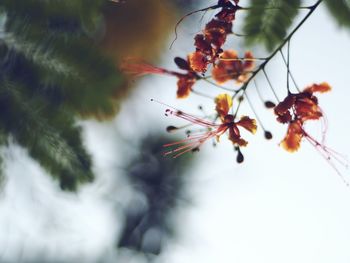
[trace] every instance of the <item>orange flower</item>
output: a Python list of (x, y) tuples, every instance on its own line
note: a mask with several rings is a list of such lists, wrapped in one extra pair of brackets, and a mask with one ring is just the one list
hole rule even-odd
[(218, 141), (223, 134), (227, 131), (229, 131), (228, 137), (235, 146), (245, 146), (249, 143), (242, 138), (241, 137), (239, 126), (254, 134), (257, 128), (256, 121), (246, 116), (241, 117), (239, 121), (235, 122), (235, 116), (228, 113), (232, 105), (232, 98), (227, 94), (221, 94), (215, 98), (216, 108), (221, 120), (221, 124), (215, 123), (177, 110), (166, 109), (166, 115), (170, 114), (186, 120), (190, 122), (206, 128), (207, 132), (191, 135), (189, 135), (187, 139), (164, 145), (164, 147), (171, 147), (175, 146), (176, 148), (165, 153), (165, 155), (173, 154), (175, 153), (174, 157), (180, 156), (182, 154), (197, 149), (205, 142), (209, 139), (214, 138)]
[(254, 134), (256, 134), (255, 133), (257, 129), (256, 121), (253, 119), (251, 119), (247, 116), (242, 116), (240, 120), (237, 122), (235, 122), (231, 119), (235, 118), (233, 116), (229, 114), (225, 116), (225, 121), (229, 122), (228, 123), (229, 129), (229, 138), (235, 146), (236, 145), (241, 146), (245, 146), (249, 143), (247, 141), (241, 138), (240, 132), (238, 128), (238, 126), (242, 127)]
[(222, 47), (226, 41), (228, 34), (232, 33), (233, 20), (235, 19), (235, 13), (239, 8), (237, 5), (238, 1), (234, 1), (235, 4), (228, 0), (219, 0), (217, 6), (222, 8), (220, 12), (211, 20), (207, 23), (202, 33), (195, 36), (195, 43), (196, 51), (190, 55), (190, 60), (195, 61), (191, 63), (192, 65), (192, 69), (197, 72), (205, 72), (206, 68), (209, 63), (215, 63), (219, 55), (222, 51)]
[(238, 57), (236, 51), (232, 50), (226, 50), (221, 56), (218, 64), (213, 68), (212, 73), (213, 79), (220, 84), (221, 84), (230, 80), (235, 80), (239, 83), (243, 82), (247, 79), (249, 75), (249, 71), (254, 67), (253, 57), (251, 52), (245, 52), (245, 58), (241, 60)]
[(233, 103), (230, 95), (226, 94), (219, 94), (215, 99), (216, 106), (216, 110), (223, 124), (222, 125), (226, 126), (229, 130), (229, 138), (235, 145), (242, 146), (247, 146), (248, 142), (241, 138), (240, 132), (238, 126), (242, 127), (250, 132), (254, 134), (257, 129), (256, 121), (246, 116), (242, 116), (238, 122), (235, 122), (235, 116), (228, 113), (231, 108)]
[[(296, 151), (299, 149), (302, 138), (306, 136), (310, 140), (311, 138), (304, 130), (303, 126), (306, 121), (313, 120), (319, 120), (323, 116), (321, 108), (319, 107), (317, 98), (312, 93), (317, 92), (323, 93), (331, 90), (331, 87), (326, 83), (322, 83), (320, 84), (314, 84), (310, 86), (305, 88), (302, 92), (295, 94), (291, 93), (281, 102), (274, 108), (274, 111), (277, 116), (277, 120), (282, 123), (289, 123), (287, 134), (283, 140), (282, 139), (281, 146), (286, 150), (292, 152)], [(317, 142), (313, 138), (312, 141)]]

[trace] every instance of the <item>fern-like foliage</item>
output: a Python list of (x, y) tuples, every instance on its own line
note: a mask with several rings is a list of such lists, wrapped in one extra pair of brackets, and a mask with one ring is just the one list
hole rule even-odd
[(121, 77), (113, 62), (103, 55), (96, 45), (93, 36), (99, 25), (103, 0), (93, 0), (87, 2), (83, 0), (53, 0), (49, 1), (27, 0), (5, 0), (0, 2), (0, 10), (5, 17), (5, 24), (0, 36), (0, 130), (6, 138), (10, 137), (27, 149), (30, 156), (41, 164), (50, 174), (59, 179), (62, 188), (74, 190), (80, 182), (92, 181), (93, 177), (91, 169), (91, 159), (83, 146), (80, 129), (76, 124), (76, 118), (89, 117), (103, 118), (113, 116), (116, 110), (116, 104), (113, 97), (121, 82)]
[(340, 25), (345, 27), (350, 28), (350, 1), (348, 0), (326, 0), (325, 2), (328, 9), (333, 17), (338, 23)]
[(252, 0), (250, 7), (247, 11), (247, 14), (243, 30), (247, 36), (246, 39), (247, 44), (251, 45), (257, 43), (262, 43), (270, 51), (283, 40), (286, 35), (288, 29), (291, 25), (298, 12), (298, 8), (300, 7), (300, 0)]

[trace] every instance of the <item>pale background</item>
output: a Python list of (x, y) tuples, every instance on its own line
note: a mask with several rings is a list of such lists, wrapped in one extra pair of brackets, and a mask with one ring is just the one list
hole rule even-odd
[[(273, 113), (257, 105), (261, 118), (274, 134), (272, 142), (264, 140), (260, 130), (256, 136), (246, 135), (251, 145), (243, 151), (247, 160), (241, 165), (236, 164), (232, 145), (225, 140), (213, 149), (209, 143), (199, 152), (196, 164), (188, 175), (192, 203), (178, 212), (178, 238), (170, 243), (157, 262), (176, 263), (209, 263), (213, 262), (260, 263), (307, 263), (350, 262), (350, 188), (345, 185), (330, 165), (305, 141), (297, 154), (286, 153), (278, 145), (287, 128), (275, 123)], [(129, 156), (134, 154), (132, 147), (120, 149), (118, 138), (137, 136), (157, 126), (163, 128), (179, 121), (171, 117), (166, 119), (163, 106), (149, 101), (153, 98), (197, 114), (196, 106), (201, 103), (209, 112), (215, 105), (209, 100), (193, 96), (184, 102), (174, 100), (176, 79), (156, 76), (145, 78), (139, 83), (140, 87), (123, 107), (119, 117), (108, 123), (84, 122), (86, 143), (95, 160), (95, 172), (100, 175), (94, 184), (84, 186), (78, 194), (62, 193), (38, 165), (30, 161), (24, 150), (15, 145), (5, 152), (8, 162), (6, 166), (7, 180), (0, 198), (0, 262), (22, 262), (45, 253), (45, 258), (73, 262), (95, 262), (103, 256), (105, 262), (117, 262), (117, 256), (121, 258), (118, 262), (143, 262), (142, 258), (135, 255), (115, 255), (114, 242), (120, 228), (115, 206), (121, 200), (128, 197), (128, 189), (124, 187), (118, 175), (118, 169)], [(345, 155), (350, 155), (349, 90), (350, 33), (339, 29), (322, 5), (295, 35), (292, 42), (291, 69), (300, 86), (327, 81), (333, 88), (332, 93), (319, 95), (321, 107), (326, 113), (329, 124), (327, 135), (327, 145)], [(194, 31), (182, 27), (182, 38), (171, 51), (166, 50), (161, 65), (173, 67), (172, 58), (190, 51), (192, 41), (185, 38)], [(277, 55), (267, 69), (281, 100), (285, 94), (285, 68)], [(266, 90), (267, 97), (272, 97), (263, 78), (259, 79), (259, 87)], [(345, 178), (350, 181), (350, 172), (340, 166)], [(233, 47), (241, 50), (240, 42), (233, 41)], [(313, 124), (311, 131), (318, 135), (319, 128)], [(252, 86), (248, 92), (255, 98)], [(251, 114), (247, 107), (241, 110)]]

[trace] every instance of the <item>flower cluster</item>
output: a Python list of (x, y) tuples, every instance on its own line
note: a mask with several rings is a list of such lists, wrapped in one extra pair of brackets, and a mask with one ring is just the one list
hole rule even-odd
[[(326, 156), (331, 156), (329, 149), (320, 143), (306, 132), (304, 126), (306, 122), (313, 120), (320, 120), (323, 116), (323, 112), (319, 106), (317, 97), (313, 93), (322, 93), (330, 91), (331, 87), (326, 83), (314, 84), (297, 93), (291, 93), (289, 86), (289, 79), (291, 75), (289, 65), (289, 54), (287, 62), (282, 51), (283, 45), (291, 39), (287, 37), (285, 42), (267, 58), (255, 58), (250, 51), (245, 52), (244, 57), (240, 57), (234, 49), (224, 49), (226, 41), (232, 30), (237, 11), (245, 9), (238, 5), (239, 0), (219, 0), (216, 5), (206, 9), (199, 10), (219, 9), (218, 13), (207, 23), (202, 31), (194, 36), (195, 51), (187, 55), (186, 58), (176, 57), (174, 61), (180, 71), (175, 71), (153, 66), (145, 62), (127, 58), (121, 65), (122, 70), (130, 75), (137, 76), (147, 74), (160, 74), (173, 76), (177, 78), (177, 98), (186, 98), (193, 92), (200, 95), (204, 95), (193, 87), (201, 80), (206, 81), (218, 88), (228, 90), (229, 93), (220, 94), (212, 98), (215, 105), (215, 114), (201, 118), (170, 107), (166, 111), (166, 115), (172, 115), (185, 120), (200, 127), (200, 132), (190, 132), (187, 137), (183, 140), (163, 145), (170, 149), (164, 154), (176, 157), (190, 151), (196, 151), (205, 141), (212, 140), (218, 141), (223, 134), (227, 134), (235, 149), (238, 153), (236, 162), (243, 162), (243, 157), (240, 148), (248, 145), (248, 141), (241, 136), (241, 129), (245, 129), (254, 135), (257, 129), (257, 119), (266, 139), (272, 139), (272, 133), (265, 129), (252, 102), (248, 99), (247, 90), (250, 83), (258, 73), (263, 72), (270, 87), (278, 101), (278, 97), (265, 70), (266, 65), (277, 53), (281, 54), (287, 68), (287, 87), (288, 95), (283, 101), (276, 104), (270, 100), (264, 101), (257, 88), (258, 94), (265, 107), (274, 109), (278, 122), (288, 125), (287, 133), (280, 145), (289, 152), (296, 152), (300, 147), (301, 142), (304, 137), (316, 147), (320, 146)], [(238, 112), (243, 101), (248, 101), (256, 120), (246, 115), (238, 117)], [(221, 86), (229, 81), (233, 81), (240, 86), (237, 90)], [(180, 129), (170, 125), (167, 130), (172, 131)], [(256, 65), (256, 61), (262, 62)]]
[(212, 138), (219, 142), (220, 136), (228, 131), (228, 137), (235, 147), (247, 146), (248, 142), (241, 137), (239, 127), (243, 128), (254, 134), (257, 129), (256, 121), (246, 116), (242, 116), (237, 122), (235, 115), (229, 113), (233, 103), (231, 96), (227, 94), (220, 94), (215, 99), (217, 114), (220, 120), (220, 123), (211, 122), (207, 120), (176, 110), (167, 109), (165, 113), (171, 114), (186, 120), (194, 124), (204, 127), (207, 131), (196, 134), (189, 134), (187, 139), (164, 145), (168, 147), (176, 146), (176, 148), (165, 153), (166, 155), (175, 153), (174, 158), (189, 151), (197, 150), (203, 143)]
[(207, 23), (202, 33), (196, 35), (194, 39), (194, 43), (196, 51), (187, 55), (186, 59), (178, 57), (174, 59), (175, 63), (182, 72), (172, 71), (153, 66), (143, 61), (139, 61), (133, 58), (127, 58), (122, 62), (120, 67), (124, 72), (134, 76), (138, 76), (146, 74), (162, 74), (174, 76), (178, 79), (177, 84), (177, 98), (187, 98), (193, 89), (194, 84), (199, 80), (204, 78), (201, 74), (205, 73), (208, 69), (210, 63), (212, 66), (212, 77), (219, 85), (229, 80), (235, 80), (240, 83), (245, 81), (254, 67), (254, 58), (252, 52), (246, 52), (245, 58), (239, 58), (236, 51), (230, 49), (224, 51), (222, 48), (227, 39), (227, 35), (231, 33), (236, 11), (241, 8), (237, 5), (239, 1), (219, 0), (217, 6), (220, 10), (211, 21)]
[(281, 145), (284, 149), (288, 151), (293, 152), (299, 149), (301, 141), (304, 136), (309, 137), (309, 135), (304, 130), (303, 126), (307, 121), (312, 120), (319, 120), (323, 115), (322, 111), (318, 104), (318, 100), (314, 93), (317, 92), (323, 93), (331, 90), (331, 88), (326, 82), (319, 84), (314, 84), (304, 89), (302, 92), (294, 94), (290, 92), (287, 97), (274, 108), (274, 111), (277, 116), (277, 121), (284, 124), (288, 123), (288, 130), (286, 135), (284, 139), (282, 140)]
[(202, 33), (196, 35), (194, 39), (195, 39), (195, 44), (196, 51), (188, 56), (189, 61), (191, 69), (195, 71), (201, 73), (206, 72), (208, 64), (215, 63), (217, 59), (223, 51), (222, 47), (226, 41), (228, 34), (232, 33), (233, 21), (235, 18), (235, 12), (239, 9), (238, 5), (238, 1), (232, 2), (228, 0), (223, 0), (218, 2), (218, 6), (222, 7), (221, 8), (221, 12), (217, 13), (213, 19), (207, 23)]

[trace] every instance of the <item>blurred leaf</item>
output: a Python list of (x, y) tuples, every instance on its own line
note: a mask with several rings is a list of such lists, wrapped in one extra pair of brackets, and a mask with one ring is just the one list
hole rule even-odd
[(76, 116), (104, 118), (115, 116), (116, 104), (113, 97), (121, 82), (121, 77), (113, 61), (103, 55), (92, 36), (99, 26), (101, 21), (103, 0), (93, 0), (88, 2), (80, 0), (73, 1), (63, 0), (40, 1), (34, 0), (23, 1), (15, 0), (5, 0), (0, 3), (0, 10), (5, 13), (5, 25), (1, 25), (0, 60), (0, 130), (4, 132), (6, 139), (0, 144), (4, 145), (8, 137), (12, 138), (19, 144), (27, 149), (30, 156), (39, 163), (53, 176), (58, 178), (62, 189), (75, 190), (79, 183), (93, 180), (91, 158), (84, 148), (81, 136), (81, 130), (76, 124)]
[[(118, 60), (123, 56), (128, 55), (131, 48), (135, 54), (147, 54), (152, 57), (160, 39), (164, 39), (171, 12), (168, 4), (157, 0), (145, 0), (142, 4), (137, 0), (130, 0), (123, 4), (117, 4), (111, 1), (101, 0), (52, 0), (48, 1), (36, 0), (2, 0), (0, 4), (1, 19), (0, 24), (0, 99), (2, 112), (0, 112), (0, 127), (18, 143), (27, 149), (29, 154), (50, 173), (59, 179), (62, 189), (75, 189), (79, 182), (90, 181), (93, 177), (91, 170), (91, 161), (83, 146), (80, 129), (75, 124), (75, 118), (96, 118), (101, 120), (114, 117), (118, 109), (119, 104), (125, 93), (125, 81), (117, 68)], [(138, 19), (130, 19), (131, 15)]]
[(247, 16), (244, 22), (244, 33), (247, 35), (246, 40), (247, 44), (252, 45), (252, 44), (261, 43), (270, 51), (284, 39), (288, 29), (291, 25), (298, 12), (298, 8), (300, 5), (300, 0), (252, 0), (250, 7), (251, 9), (247, 10)]
[(112, 61), (104, 56), (98, 49), (91, 40), (84, 36), (76, 36), (69, 33), (57, 34), (50, 29), (17, 16), (10, 16), (6, 24), (6, 31), (11, 32), (11, 36), (5, 39), (7, 45), (24, 56), (37, 70), (37, 76), (42, 84), (60, 89), (64, 96), (63, 102), (84, 117), (93, 115), (99, 118), (110, 117), (114, 116), (116, 109), (116, 103), (113, 97), (117, 90), (121, 82), (121, 77)]
[(29, 155), (37, 161), (51, 174), (59, 179), (62, 189), (75, 190), (78, 183), (81, 182), (91, 181), (93, 177), (91, 170), (91, 162), (90, 157), (85, 151), (82, 144), (80, 129), (76, 126), (73, 118), (71, 114), (62, 110), (56, 110), (44, 100), (34, 97), (27, 99), (24, 95), (23, 89), (18, 82), (9, 82), (4, 78), (0, 84), (1, 89), (0, 98), (1, 111), (0, 116), (1, 129), (12, 136), (15, 141), (28, 149)]
[(330, 13), (340, 26), (342, 26), (350, 28), (350, 0), (326, 0), (325, 2), (328, 9)]

